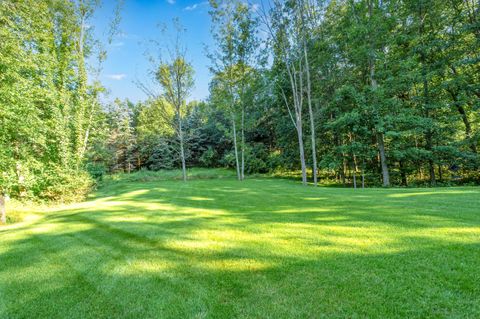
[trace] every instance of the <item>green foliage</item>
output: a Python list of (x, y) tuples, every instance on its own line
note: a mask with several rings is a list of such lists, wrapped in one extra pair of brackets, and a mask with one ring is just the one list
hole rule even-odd
[(45, 200), (65, 202), (66, 203), (73, 202), (77, 202), (85, 199), (92, 189), (94, 185), (94, 181), (91, 176), (91, 175), (86, 172), (80, 171), (74, 171), (58, 167), (53, 167), (49, 169), (47, 174), (41, 178), (41, 183), (38, 188), (38, 197)]
[(9, 194), (16, 199), (39, 198), (64, 201), (76, 200), (83, 197), (90, 190), (91, 179), (83, 170), (86, 151), (89, 145), (89, 137), (96, 129), (95, 120), (99, 110), (98, 96), (102, 89), (97, 83), (88, 84), (86, 60), (94, 53), (91, 47), (91, 29), (87, 28), (87, 24), (96, 6), (94, 2), (79, 3), (64, 0), (52, 1), (15, 1), (8, 0), (0, 2), (0, 114), (0, 192)]
[[(423, 185), (473, 183), (478, 181), (480, 134), (480, 60), (479, 21), (477, 8), (468, 2), (431, 0), (425, 1), (280, 1), (268, 11), (255, 11), (242, 1), (211, 1), (212, 29), (217, 47), (210, 54), (213, 74), (208, 101), (186, 103), (193, 84), (193, 70), (183, 55), (183, 48), (175, 47), (171, 61), (157, 65), (154, 74), (163, 94), (138, 103), (117, 100), (104, 106), (100, 97), (104, 90), (95, 75), (98, 69), (88, 64), (96, 53), (102, 61), (105, 53), (96, 51), (91, 18), (99, 1), (0, 1), (0, 192), (21, 199), (44, 198), (69, 201), (76, 187), (82, 197), (93, 179), (99, 180), (107, 173), (170, 169), (181, 165), (182, 152), (187, 167), (242, 167), (249, 174), (299, 169), (299, 141), (291, 120), (297, 115), (303, 127), (304, 152), (311, 155), (314, 144), (323, 180), (352, 185), (353, 177), (364, 177), (367, 186), (381, 185), (387, 171), (393, 185)], [(309, 97), (311, 93), (313, 111), (311, 117), (303, 108), (298, 114), (284, 106)], [(275, 31), (265, 38), (266, 21)], [(305, 86), (306, 78), (311, 78), (311, 92)], [(118, 11), (111, 30), (118, 28)], [(316, 141), (305, 138), (316, 131)], [(297, 83), (291, 86), (292, 74)]]
[(106, 174), (107, 170), (107, 169), (104, 163), (88, 163), (86, 166), (86, 170), (90, 175), (92, 178), (98, 181), (102, 181), (105, 174)]
[[(107, 175), (101, 184), (101, 189), (107, 189), (113, 185), (117, 185), (119, 182), (123, 183), (146, 182), (181, 180), (182, 178), (182, 171), (178, 169), (163, 169), (156, 171), (152, 171), (144, 169), (131, 173), (120, 173)], [(213, 179), (232, 178), (234, 175), (231, 170), (218, 168), (216, 169), (192, 168), (188, 170), (189, 178), (194, 179)]]
[(199, 160), (202, 166), (207, 167), (214, 167), (216, 160), (217, 155), (214, 149), (210, 147), (208, 147), (207, 150), (204, 151)]

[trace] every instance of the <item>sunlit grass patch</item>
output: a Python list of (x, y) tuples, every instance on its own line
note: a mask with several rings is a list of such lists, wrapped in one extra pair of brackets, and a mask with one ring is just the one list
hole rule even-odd
[(371, 318), (480, 317), (480, 273), (477, 268), (480, 255), (480, 188), (424, 189), (369, 189), (361, 190), (303, 187), (292, 181), (259, 178), (237, 183), (233, 178), (192, 180), (187, 183), (158, 178), (132, 179), (122, 177), (106, 184), (87, 202), (40, 210), (30, 219), (16, 225), (0, 228), (0, 318), (50, 317), (89, 318), (195, 318), (306, 318), (315, 317), (338, 318), (350, 317)]

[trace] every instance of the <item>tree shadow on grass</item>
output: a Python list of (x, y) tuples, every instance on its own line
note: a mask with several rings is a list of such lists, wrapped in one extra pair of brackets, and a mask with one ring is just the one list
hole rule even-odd
[(430, 189), (417, 190), (395, 190), (373, 189), (365, 191), (359, 190), (302, 188), (292, 183), (278, 185), (275, 180), (253, 180), (245, 187), (240, 187), (236, 190), (231, 189), (236, 185), (220, 187), (210, 187), (203, 181), (191, 185), (178, 187), (178, 183), (163, 187), (160, 193), (154, 188), (128, 198), (139, 203), (166, 203), (185, 210), (215, 209), (256, 222), (297, 221), (307, 223), (324, 223), (326, 218), (330, 217), (336, 222), (340, 222), (334, 217), (343, 216), (343, 223), (382, 223), (405, 227), (434, 227), (454, 225), (477, 226), (480, 218), (477, 212), (480, 201), (480, 190), (476, 189), (461, 192), (454, 190), (450, 192), (442, 190), (433, 193)]
[[(54, 318), (256, 318), (367, 317), (371, 318), (480, 317), (479, 235), (480, 217), (473, 208), (459, 209), (456, 203), (478, 198), (478, 193), (466, 196), (437, 194), (448, 203), (446, 208), (425, 206), (419, 196), (388, 199), (389, 191), (381, 199), (376, 192), (361, 193), (343, 192), (346, 200), (334, 190), (313, 190), (266, 182), (252, 182), (245, 184), (243, 192), (231, 192), (230, 187), (199, 181), (179, 191), (175, 183), (163, 183), (161, 192), (148, 185), (130, 186), (127, 194), (100, 198), (85, 207), (56, 212), (21, 230), (2, 231), (0, 247), (0, 317), (11, 318), (43, 317)], [(297, 198), (314, 198), (301, 202)], [(102, 201), (113, 205), (101, 206)]]

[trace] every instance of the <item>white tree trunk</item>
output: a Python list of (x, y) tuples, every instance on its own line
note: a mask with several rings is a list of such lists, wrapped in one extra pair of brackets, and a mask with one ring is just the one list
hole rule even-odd
[(385, 153), (384, 140), (383, 134), (378, 133), (377, 135), (377, 139), (378, 145), (381, 164), (383, 180), (383, 186), (387, 188), (390, 184), (389, 170), (388, 169), (386, 157)]
[(183, 179), (186, 183), (187, 179), (186, 164), (184, 148), (184, 144), (183, 133), (182, 122), (180, 112), (180, 110), (177, 110), (178, 124), (179, 128), (179, 132), (180, 152), (181, 156), (182, 168)]
[(241, 129), (241, 180), (244, 180), (245, 178), (245, 173), (244, 175), (245, 167), (245, 134), (244, 130), (245, 122), (245, 114), (244, 109), (242, 106), (242, 110)]
[(302, 175), (302, 183), (305, 187), (307, 184), (306, 165), (304, 148), (303, 133), (302, 115), (303, 105), (303, 93), (302, 95), (303, 85), (302, 66), (300, 62), (299, 67), (299, 72), (296, 72), (294, 65), (291, 70), (287, 63), (287, 69), (289, 76), (292, 89), (293, 95), (295, 114), (295, 128), (296, 128), (299, 146), (299, 153), (301, 165)]
[(234, 116), (232, 116), (233, 137), (234, 143), (234, 151), (235, 155), (236, 167), (237, 176), (238, 180), (241, 180), (241, 176), (239, 162), (238, 149), (237, 140), (236, 125)]
[(311, 141), (312, 149), (313, 175), (314, 186), (318, 186), (317, 175), (317, 168), (316, 145), (316, 140), (315, 127), (314, 118), (311, 99), (311, 89), (310, 70), (307, 51), (306, 49), (306, 45), (304, 45), (305, 67), (306, 71), (307, 83), (307, 92), (308, 108), (310, 120)]
[(89, 137), (90, 133), (90, 130), (92, 125), (94, 112), (95, 108), (95, 101), (93, 101), (91, 105), (90, 115), (88, 121), (86, 130), (85, 130), (83, 142), (79, 157), (82, 162), (84, 156), (85, 156), (88, 144)]
[[(383, 133), (377, 133), (377, 141), (379, 153), (380, 157), (383, 181), (383, 186), (386, 187), (390, 185), (389, 172), (386, 156), (384, 142), (384, 137)], [(378, 85), (376, 80), (375, 69), (375, 61), (373, 53), (374, 49), (372, 45), (370, 49), (371, 50), (370, 55), (371, 55), (369, 63), (370, 75), (370, 80), (371, 86), (374, 91), (377, 89)], [(373, 8), (371, 0), (368, 4), (369, 14), (369, 19), (372, 19), (373, 13)]]
[(301, 163), (302, 177), (302, 183), (304, 186), (307, 185), (306, 166), (304, 149), (303, 136), (301, 119), (297, 121), (297, 134), (299, 145), (299, 154)]
[(356, 174), (356, 169), (354, 165), (353, 172), (353, 179), (354, 189), (357, 189), (357, 185)]

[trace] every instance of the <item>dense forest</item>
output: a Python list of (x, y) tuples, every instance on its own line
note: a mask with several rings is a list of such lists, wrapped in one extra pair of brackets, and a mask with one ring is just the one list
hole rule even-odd
[(107, 53), (103, 48), (115, 35), (121, 23), (121, 0), (112, 16), (105, 39), (95, 39), (89, 23), (100, 1), (88, 0), (1, 0), (0, 6), (0, 199), (3, 203), (6, 196), (52, 200), (74, 200), (84, 196), (104, 173), (183, 168), (185, 181), (188, 167), (230, 167), (236, 170), (239, 181), (251, 173), (297, 172), (303, 183), (336, 183), (358, 187), (404, 185), (435, 185), (479, 182), (480, 100), (480, 2), (476, 0), (355, 0), (318, 1), (312, 0), (246, 2), (210, 0), (210, 10), (215, 46), (209, 49), (212, 76), (209, 98), (204, 101), (188, 101), (195, 74), (180, 38), (170, 56), (156, 65), (152, 77), (158, 88), (147, 92), (148, 99), (139, 103), (117, 100), (107, 104), (99, 75)]

